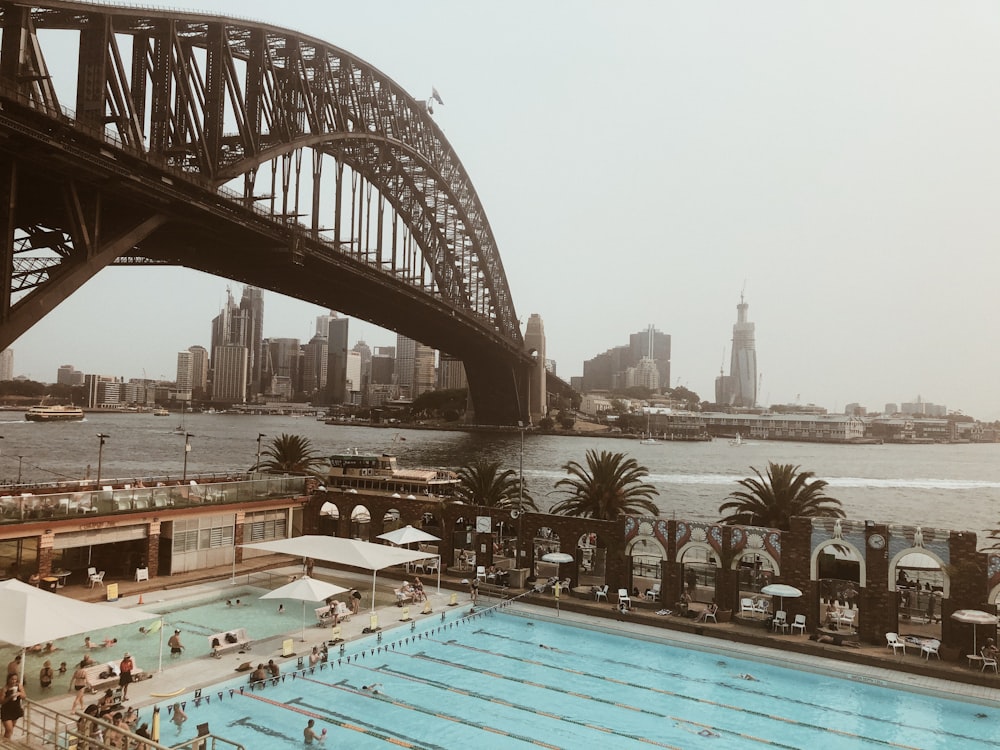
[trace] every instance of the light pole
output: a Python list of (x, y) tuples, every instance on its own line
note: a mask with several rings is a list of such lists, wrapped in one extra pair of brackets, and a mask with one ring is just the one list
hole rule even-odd
[(104, 442), (109, 438), (109, 434), (99, 433), (96, 435), (99, 439), (99, 458), (97, 472), (97, 479), (96, 484), (99, 489), (101, 482), (102, 461), (103, 451)]
[(518, 424), (520, 432), (520, 443), (519, 466), (519, 489), (518, 508), (519, 514), (523, 509), (523, 464), (524, 442), (524, 423), (520, 420)]
[(254, 470), (255, 472), (259, 471), (260, 460), (261, 452), (261, 441), (266, 435), (262, 433), (259, 433), (256, 440), (257, 444), (257, 453), (256, 462), (254, 466)]
[(189, 442), (189, 438), (194, 436), (192, 434), (185, 432), (184, 435), (185, 439), (184, 448), (184, 462), (182, 480), (184, 482), (186, 482), (186, 477), (188, 458), (188, 454), (190, 453), (191, 447)]
[(18, 455), (19, 464), (18, 471), (17, 484), (21, 484), (22, 474), (22, 463), (24, 456), (22, 455)]

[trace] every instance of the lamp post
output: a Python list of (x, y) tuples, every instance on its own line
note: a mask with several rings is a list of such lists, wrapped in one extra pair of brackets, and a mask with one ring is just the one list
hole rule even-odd
[(519, 466), (519, 487), (518, 510), (520, 513), (523, 509), (523, 464), (524, 442), (524, 423), (520, 420), (518, 424), (520, 432), (520, 443)]
[(97, 479), (96, 483), (99, 489), (101, 483), (102, 460), (103, 452), (103, 448), (105, 441), (109, 438), (109, 434), (100, 433), (96, 434), (99, 439), (99, 456), (97, 472)]
[(254, 466), (254, 470), (255, 472), (259, 471), (260, 460), (261, 452), (261, 441), (266, 435), (262, 433), (259, 433), (256, 440), (257, 444), (257, 451), (256, 462)]
[(191, 447), (189, 442), (189, 438), (194, 436), (192, 434), (185, 432), (184, 435), (185, 439), (184, 448), (184, 463), (183, 470), (182, 481), (186, 482), (186, 477), (188, 458), (188, 454), (190, 453)]
[(19, 464), (18, 471), (17, 484), (21, 484), (22, 474), (22, 463), (24, 456), (22, 455), (18, 455)]

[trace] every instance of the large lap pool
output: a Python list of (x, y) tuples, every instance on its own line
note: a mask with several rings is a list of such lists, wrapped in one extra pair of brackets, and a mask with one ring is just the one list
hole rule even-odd
[[(311, 718), (328, 731), (327, 747), (380, 748), (388, 743), (412, 748), (612, 747), (727, 748), (772, 747), (993, 748), (1000, 733), (1000, 711), (995, 707), (937, 697), (734, 657), (731, 652), (694, 650), (607, 632), (530, 619), (509, 608), (468, 617), (452, 611), (447, 620), (435, 618), (348, 644), (343, 654), (332, 648), (328, 665), (297, 672), (287, 663), (282, 678), (255, 689), (248, 685), (245, 677), (161, 703), (162, 740), (169, 745), (195, 736), (198, 723), (207, 722), (212, 733), (240, 742), (249, 750), (302, 747), (305, 723)], [(178, 732), (170, 721), (172, 703), (180, 700), (190, 720)], [(378, 693), (361, 689), (379, 682)]]

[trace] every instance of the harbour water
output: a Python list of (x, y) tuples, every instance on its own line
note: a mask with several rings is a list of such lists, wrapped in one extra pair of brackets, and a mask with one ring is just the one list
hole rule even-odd
[[(657, 501), (664, 516), (708, 521), (718, 519), (718, 507), (753, 467), (764, 471), (769, 461), (795, 464), (830, 482), (829, 494), (841, 500), (849, 518), (978, 532), (981, 546), (994, 543), (987, 538), (988, 530), (1000, 527), (1000, 444), (964, 445), (875, 445), (855, 446), (749, 440), (736, 448), (726, 440), (698, 443), (673, 442), (642, 446), (637, 440), (528, 434), (524, 436), (523, 471), (528, 489), (543, 509), (560, 498), (554, 487), (568, 461), (584, 462), (587, 449), (626, 452), (648, 469), (659, 494)], [(86, 421), (49, 424), (25, 422), (21, 413), (0, 412), (0, 479), (14, 482), (20, 469), (22, 482), (54, 482), (96, 475), (99, 456), (99, 432), (108, 436), (100, 456), (102, 478), (165, 475), (180, 478), (184, 463), (184, 432), (190, 433), (187, 475), (246, 471), (256, 460), (257, 434), (264, 433), (263, 444), (284, 432), (308, 437), (321, 456), (348, 451), (397, 453), (402, 466), (437, 466), (455, 468), (481, 457), (497, 460), (517, 472), (522, 462), (520, 433), (468, 433), (460, 431), (414, 430), (326, 424), (311, 417), (254, 416), (195, 414), (155, 417), (150, 414), (88, 414)]]

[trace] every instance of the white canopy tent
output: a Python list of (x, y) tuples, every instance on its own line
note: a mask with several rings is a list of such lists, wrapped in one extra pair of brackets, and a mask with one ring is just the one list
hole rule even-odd
[[(379, 535), (378, 534), (377, 538), (386, 540), (395, 545), (402, 546), (406, 546), (414, 543), (418, 543), (434, 541), (440, 541), (440, 538), (411, 525), (407, 525)], [(437, 569), (437, 588), (439, 594), (440, 592), (441, 568), (440, 554), (432, 555), (438, 558)]]
[(14, 579), (0, 582), (0, 641), (22, 648), (21, 673), (23, 682), (26, 649), (33, 644), (43, 643), (94, 630), (99, 630), (142, 621), (161, 618), (160, 614), (137, 610), (129, 610), (104, 604), (83, 602), (46, 591)]
[(337, 537), (318, 535), (307, 535), (292, 538), (240, 545), (245, 548), (314, 559), (372, 571), (372, 613), (375, 607), (375, 585), (377, 571), (385, 568), (425, 559), (436, 557), (436, 555), (385, 545)]

